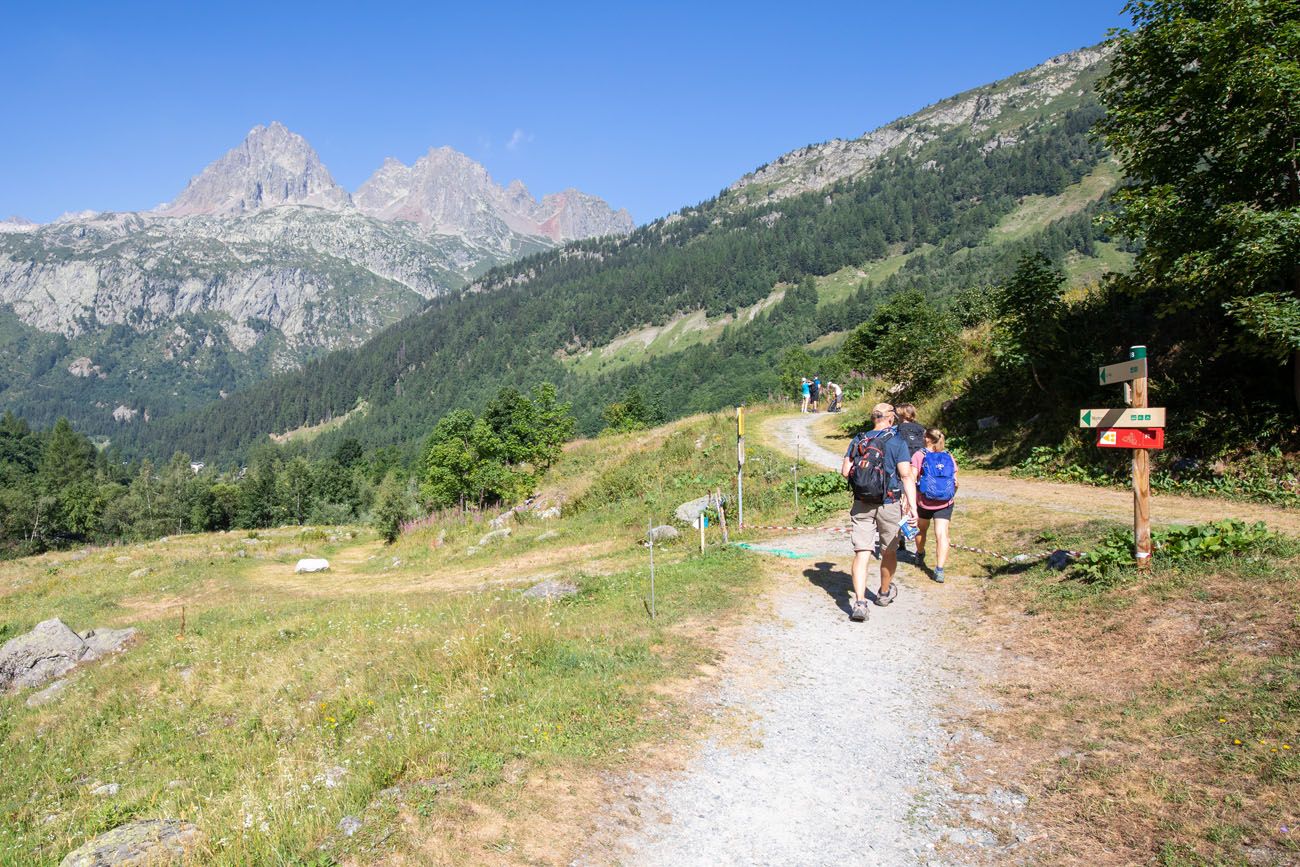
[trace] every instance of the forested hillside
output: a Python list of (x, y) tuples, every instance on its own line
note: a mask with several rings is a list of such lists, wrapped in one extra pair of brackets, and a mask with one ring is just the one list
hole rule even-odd
[[(760, 397), (782, 388), (778, 360), (787, 348), (860, 324), (883, 298), (916, 287), (942, 307), (960, 306), (963, 294), (1004, 280), (1024, 251), (1045, 249), (1057, 262), (1099, 260), (1101, 237), (1092, 220), (1106, 188), (1005, 231), (1006, 219), (1023, 214), (1026, 203), (1067, 199), (1098, 173), (1107, 153), (1089, 129), (1102, 114), (1090, 89), (1099, 69), (1093, 64), (1046, 96), (1038, 112), (1020, 111), (1014, 135), (976, 119), (927, 129), (857, 174), (820, 189), (745, 207), (730, 193), (644, 227), (625, 238), (580, 242), (491, 271), (460, 295), (435, 300), (423, 312), (391, 327), (357, 350), (337, 352), (199, 412), (138, 427), (138, 439), (118, 441), (127, 450), (166, 456), (178, 447), (208, 459), (235, 458), (264, 437), (344, 415), (364, 402), (368, 410), (317, 439), (322, 449), (344, 435), (370, 446), (393, 444), (409, 449), (451, 408), (479, 406), (503, 384), (526, 389), (541, 381), (556, 382), (563, 397), (573, 400), (580, 431), (599, 430), (603, 408), (632, 392), (670, 416)], [(754, 317), (728, 324), (712, 339), (640, 364), (591, 374), (565, 361), (639, 328), (697, 311), (721, 321), (763, 301), (774, 302)], [(819, 291), (816, 278), (857, 268), (865, 275), (841, 298)], [(890, 276), (872, 279), (873, 264), (902, 257), (905, 264)]]

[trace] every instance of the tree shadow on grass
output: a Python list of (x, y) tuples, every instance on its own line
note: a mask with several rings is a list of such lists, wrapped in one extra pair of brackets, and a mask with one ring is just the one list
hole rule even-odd
[(825, 591), (845, 614), (851, 614), (852, 583), (851, 574), (835, 568), (835, 564), (825, 561), (815, 563), (813, 568), (806, 569), (803, 573), (810, 583)]

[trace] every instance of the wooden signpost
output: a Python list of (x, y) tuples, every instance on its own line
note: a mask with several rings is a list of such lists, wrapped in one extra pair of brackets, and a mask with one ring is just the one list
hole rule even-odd
[(1139, 408), (1135, 406), (1129, 409), (1115, 408), (1093, 408), (1080, 410), (1079, 424), (1080, 428), (1163, 428), (1165, 424), (1165, 409), (1150, 407)]
[(1099, 429), (1097, 445), (1104, 448), (1129, 448), (1133, 449), (1132, 466), (1134, 501), (1134, 535), (1136, 560), (1140, 570), (1149, 569), (1152, 553), (1150, 526), (1150, 450), (1164, 448), (1165, 409), (1148, 407), (1148, 363), (1145, 345), (1130, 347), (1128, 360), (1099, 368), (1099, 384), (1124, 384), (1129, 409), (1080, 409), (1079, 424), (1080, 428)]

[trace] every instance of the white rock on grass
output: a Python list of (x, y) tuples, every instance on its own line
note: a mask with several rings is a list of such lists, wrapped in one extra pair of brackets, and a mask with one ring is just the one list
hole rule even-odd
[(330, 567), (328, 560), (321, 558), (303, 558), (298, 561), (295, 568), (295, 573), (314, 573), (328, 570)]
[(194, 824), (175, 819), (146, 819), (133, 821), (93, 838), (66, 855), (60, 863), (60, 867), (113, 867), (129, 865), (161, 865), (179, 862), (200, 841), (200, 833)]
[(557, 519), (561, 517), (561, 508), (558, 506), (553, 506), (537, 513), (539, 518), (545, 520)]
[(674, 516), (677, 521), (687, 525), (694, 525), (700, 514), (708, 509), (710, 497), (704, 496), (681, 504), (674, 510)]
[(97, 796), (104, 797), (116, 795), (120, 790), (120, 783), (104, 783), (96, 786), (90, 790), (90, 794)]
[(545, 580), (533, 586), (522, 592), (523, 598), (536, 599), (556, 599), (579, 594), (579, 588), (572, 583), (553, 580)]
[(679, 539), (679, 533), (677, 529), (667, 524), (652, 528), (649, 532), (649, 537), (656, 543)]
[(478, 541), (477, 546), (481, 548), (487, 545), (502, 541), (510, 536), (511, 532), (510, 528), (500, 528), (486, 534)]
[(128, 577), (131, 579), (137, 579), (145, 577), (151, 573), (149, 567), (142, 567), (129, 573)]
[(362, 828), (362, 821), (358, 818), (354, 816), (346, 816), (338, 823), (338, 829), (347, 837), (351, 837)]

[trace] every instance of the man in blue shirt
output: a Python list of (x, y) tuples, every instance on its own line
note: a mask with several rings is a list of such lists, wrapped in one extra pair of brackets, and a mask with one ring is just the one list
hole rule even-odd
[(884, 475), (883, 492), (877, 499), (855, 492), (851, 512), (851, 539), (855, 554), (852, 569), (853, 596), (850, 618), (856, 622), (866, 621), (869, 612), (866, 595), (869, 561), (878, 544), (880, 551), (880, 587), (874, 602), (881, 606), (889, 605), (897, 597), (897, 587), (891, 583), (896, 567), (900, 525), (905, 521), (915, 522), (916, 490), (915, 474), (911, 462), (911, 452), (906, 442), (894, 429), (894, 409), (889, 404), (881, 403), (874, 407), (871, 414), (873, 430), (857, 434), (853, 439), (842, 462), (841, 474), (852, 481), (856, 463), (864, 463), (864, 450), (858, 447), (873, 439), (882, 454), (878, 469)]

